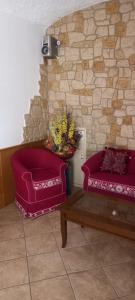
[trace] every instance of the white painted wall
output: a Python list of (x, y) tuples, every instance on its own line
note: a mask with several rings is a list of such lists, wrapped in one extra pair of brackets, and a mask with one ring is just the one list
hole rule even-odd
[(24, 114), (29, 112), (30, 100), (35, 95), (39, 95), (39, 89), (38, 82), (40, 77), (39, 70), (39, 64), (42, 63), (41, 49), (42, 31), (42, 26), (30, 23), (22, 19), (2, 13), (0, 13), (0, 148), (3, 148), (21, 143), (23, 139)]

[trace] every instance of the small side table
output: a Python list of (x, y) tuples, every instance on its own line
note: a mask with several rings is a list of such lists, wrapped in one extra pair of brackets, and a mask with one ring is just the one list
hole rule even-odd
[(72, 193), (73, 179), (73, 165), (71, 161), (70, 160), (66, 160), (66, 162), (68, 165), (67, 169), (66, 170), (66, 177), (67, 191), (67, 195), (69, 195), (69, 197)]
[(66, 192), (68, 196), (69, 194), (69, 197), (72, 193), (73, 181), (73, 164), (71, 160), (70, 160), (73, 156), (76, 150), (75, 148), (75, 151), (72, 153), (70, 153), (66, 155), (60, 155), (56, 152), (54, 153), (60, 157), (58, 158), (60, 158), (66, 162), (68, 166), (66, 170), (66, 180), (67, 188)]

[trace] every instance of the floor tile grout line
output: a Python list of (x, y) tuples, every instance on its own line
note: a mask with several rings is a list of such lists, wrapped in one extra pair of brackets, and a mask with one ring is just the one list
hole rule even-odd
[(116, 294), (117, 297), (119, 297), (117, 292), (115, 288), (111, 282), (108, 276), (103, 267), (102, 268), (103, 272), (105, 275), (110, 285)]
[[(63, 263), (66, 273), (66, 274), (68, 278), (71, 289), (73, 293), (74, 299), (77, 300), (75, 296), (74, 290), (71, 284), (69, 276), (65, 265), (64, 260), (61, 254), (59, 246), (56, 239), (55, 235), (54, 233), (54, 237), (58, 248), (59, 253)], [(61, 243), (62, 245), (62, 241), (61, 239)]]
[(26, 258), (27, 267), (28, 277), (28, 281), (30, 293), (31, 300), (32, 300), (32, 295), (30, 281), (30, 276), (29, 269), (28, 260), (27, 251), (26, 240), (24, 228), (24, 224), (23, 222), (23, 226), (24, 236), (25, 244)]
[[(9, 286), (2, 288), (0, 288), (0, 291), (12, 288), (23, 286), (28, 286), (30, 284), (28, 283), (23, 283), (21, 284), (20, 284)], [(22, 298), (22, 300), (23, 300), (23, 299)]]

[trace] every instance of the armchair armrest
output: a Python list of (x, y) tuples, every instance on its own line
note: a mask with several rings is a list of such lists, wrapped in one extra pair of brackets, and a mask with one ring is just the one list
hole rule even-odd
[(90, 174), (94, 172), (99, 170), (99, 167), (102, 161), (104, 153), (104, 151), (103, 150), (98, 152), (92, 156), (84, 163), (82, 167), (81, 167), (84, 173), (88, 176), (90, 176)]
[(32, 178), (31, 172), (23, 165), (18, 161), (16, 159), (12, 159), (11, 162), (12, 162), (13, 170), (16, 178), (17, 176), (21, 177), (23, 180), (29, 180), (27, 179), (31, 180)]

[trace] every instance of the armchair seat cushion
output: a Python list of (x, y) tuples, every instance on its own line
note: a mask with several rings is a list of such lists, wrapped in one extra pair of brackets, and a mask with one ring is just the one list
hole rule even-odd
[(34, 168), (30, 170), (32, 174), (32, 179), (34, 182), (45, 181), (49, 179), (51, 179), (59, 176), (58, 172), (55, 170), (51, 168), (46, 169), (44, 168)]

